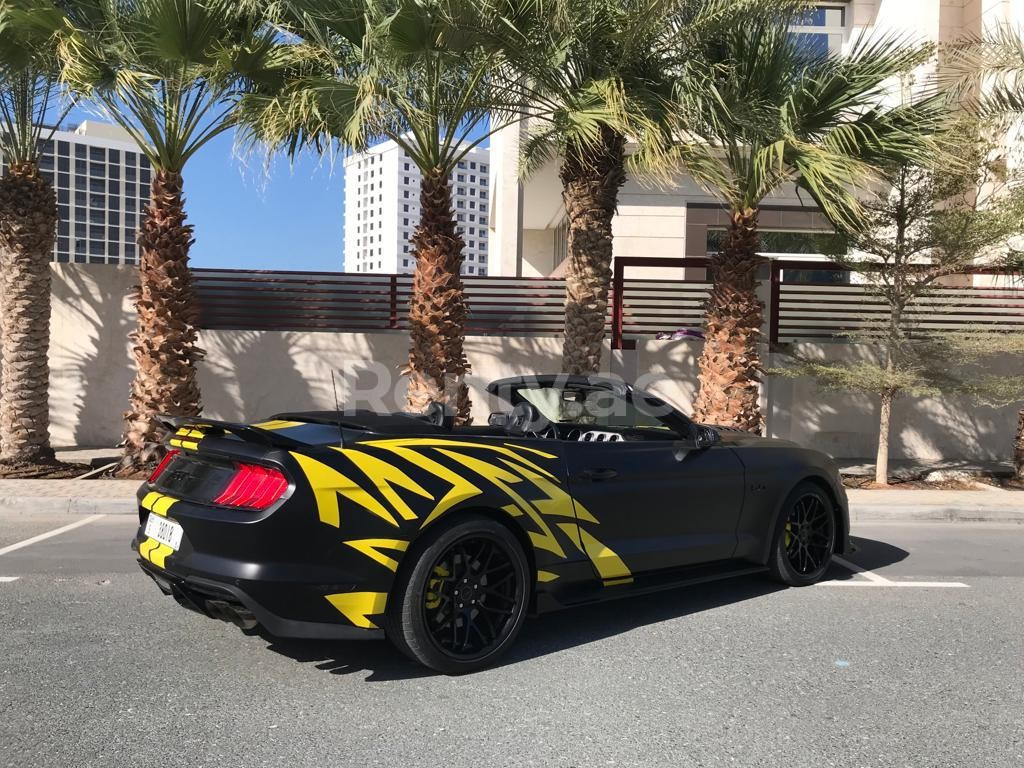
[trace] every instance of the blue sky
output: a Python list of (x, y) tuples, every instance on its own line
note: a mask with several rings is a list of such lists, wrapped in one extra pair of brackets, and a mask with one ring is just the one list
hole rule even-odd
[[(184, 172), (187, 220), (194, 226), (195, 243), (189, 255), (193, 267), (338, 271), (343, 269), (344, 178), (341, 155), (322, 159), (309, 152), (292, 163), (284, 156), (276, 157), (267, 173), (261, 156), (239, 157), (235, 149), (233, 133), (225, 133), (207, 144), (189, 162)], [(98, 119), (88, 109), (77, 109), (67, 118), (70, 123)], [(473, 137), (481, 135), (488, 129), (485, 124), (473, 131)]]
[(262, 157), (238, 158), (235, 152), (233, 135), (224, 134), (205, 146), (189, 163), (185, 171), (186, 209), (197, 239), (190, 254), (192, 266), (199, 267), (341, 271), (343, 261), (343, 216), (344, 176), (340, 155), (333, 162), (310, 154), (299, 157), (293, 165), (284, 157), (276, 157), (268, 174), (264, 170)]

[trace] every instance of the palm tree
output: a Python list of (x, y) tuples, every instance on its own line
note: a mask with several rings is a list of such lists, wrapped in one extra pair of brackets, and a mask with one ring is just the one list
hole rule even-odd
[(252, 7), (227, 0), (86, 0), (73, 6), (60, 47), (63, 79), (78, 93), (92, 99), (109, 119), (126, 129), (154, 167), (149, 200), (137, 238), (141, 253), (138, 289), (134, 297), (139, 321), (132, 348), (137, 365), (123, 439), (126, 448), (117, 473), (126, 475), (140, 472), (162, 452), (162, 429), (153, 417), (158, 413), (191, 416), (201, 412), (200, 393), (196, 378), (196, 363), (203, 355), (197, 344), (197, 312), (188, 260), (193, 231), (186, 221), (183, 194), (183, 172), (187, 163), (207, 142), (233, 127), (238, 96), (261, 76), (275, 34)]
[(859, 39), (846, 56), (809, 54), (791, 34), (786, 16), (769, 15), (734, 27), (712, 42), (709, 56), (724, 64), (716, 70), (715, 89), (725, 108), (719, 120), (704, 127), (706, 160), (719, 171), (709, 177), (698, 164), (688, 170), (722, 199), (730, 217), (725, 238), (710, 267), (713, 286), (707, 304), (704, 347), (699, 360), (699, 388), (693, 408), (695, 420), (759, 432), (762, 427), (758, 384), (761, 367), (758, 348), (764, 309), (756, 294), (759, 243), (758, 212), (765, 197), (789, 183), (808, 193), (827, 217), (843, 227), (856, 227), (861, 216), (857, 195), (866, 193), (870, 184), (880, 179), (875, 164), (899, 158), (923, 159), (929, 152), (942, 104), (935, 98), (889, 108), (883, 106), (889, 79), (908, 72), (931, 57), (930, 48), (908, 45), (898, 38)]
[(983, 37), (971, 37), (952, 46), (950, 61), (952, 75), (958, 79), (957, 92), (974, 91), (977, 95), (973, 100), (982, 113), (989, 116), (1024, 116), (1024, 27), (1017, 28), (1007, 25), (990, 28)]
[[(558, 158), (567, 223), (567, 258), (563, 371), (575, 374), (596, 373), (600, 368), (612, 262), (612, 220), (627, 172), (666, 181), (681, 164), (703, 165), (702, 175), (712, 177), (717, 169), (686, 139), (696, 118), (708, 119), (720, 110), (709, 80), (715, 63), (701, 57), (703, 38), (764, 8), (780, 6), (760, 0), (554, 0), (537, 4), (535, 15), (541, 44), (510, 51), (517, 67), (530, 79), (530, 107), (535, 119), (524, 149), (524, 175), (553, 156)], [(627, 159), (627, 143), (637, 145)]]
[(0, 151), (6, 168), (0, 182), (0, 323), (1, 332), (0, 355), (3, 365), (3, 382), (0, 391), (0, 460), (6, 465), (53, 465), (55, 457), (49, 441), (49, 377), (48, 358), (50, 318), (50, 263), (57, 221), (56, 197), (50, 182), (40, 172), (40, 151), (55, 129), (46, 123), (60, 124), (70, 106), (60, 108), (54, 40), (43, 17), (53, 8), (31, 0), (0, 3)]
[(411, 344), (405, 373), (409, 376), (407, 403), (412, 411), (423, 412), (433, 401), (453, 405), (457, 423), (470, 420), (469, 394), (464, 378), (470, 369), (464, 351), (464, 325), (467, 313), (460, 273), (463, 243), (452, 208), (450, 176), (466, 154), (495, 131), (519, 119), (515, 85), (509, 77), (501, 49), (484, 43), (496, 38), (495, 26), (502, 25), (502, 35), (515, 34), (517, 19), (509, 5), (483, 0), (299, 0), (282, 5), (281, 86), (250, 94), (243, 99), (243, 119), (250, 127), (250, 139), (274, 148), (283, 147), (292, 155), (307, 147), (324, 152), (336, 141), (347, 151), (359, 151), (381, 141), (392, 140), (421, 171), (421, 216), (412, 241), (415, 270), (410, 310)]

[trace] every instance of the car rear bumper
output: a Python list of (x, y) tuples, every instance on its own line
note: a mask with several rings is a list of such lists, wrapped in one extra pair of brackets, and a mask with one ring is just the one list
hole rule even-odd
[[(286, 563), (276, 563), (271, 567), (208, 555), (178, 553), (174, 563), (161, 567), (142, 557), (137, 557), (139, 566), (157, 585), (164, 594), (173, 597), (180, 605), (208, 616), (237, 625), (243, 629), (263, 632), (274, 637), (325, 640), (364, 640), (384, 637), (383, 630), (352, 626), (338, 613), (338, 621), (333, 621), (335, 611), (324, 598), (324, 590), (329, 588), (324, 570), (309, 571), (308, 564), (290, 566)], [(330, 574), (333, 589), (342, 592), (357, 589), (358, 581), (351, 575), (335, 571)], [(145, 536), (141, 526), (131, 545), (136, 554)]]
[(242, 588), (224, 582), (192, 575), (183, 577), (157, 567), (139, 557), (139, 566), (157, 585), (165, 595), (172, 596), (181, 606), (213, 618), (231, 622), (246, 630), (261, 629), (273, 637), (304, 639), (371, 639), (384, 637), (381, 629), (369, 629), (333, 623), (295, 620), (278, 615), (256, 600)]

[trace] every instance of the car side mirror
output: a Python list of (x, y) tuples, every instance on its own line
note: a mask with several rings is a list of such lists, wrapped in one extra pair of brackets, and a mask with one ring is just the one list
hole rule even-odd
[(721, 435), (717, 430), (711, 427), (698, 425), (696, 429), (695, 446), (698, 450), (709, 448), (721, 442)]
[(677, 441), (673, 447), (675, 457), (677, 461), (683, 461), (691, 452), (704, 450), (718, 444), (721, 440), (720, 434), (715, 429), (701, 425), (695, 425), (694, 430), (694, 436), (691, 438)]

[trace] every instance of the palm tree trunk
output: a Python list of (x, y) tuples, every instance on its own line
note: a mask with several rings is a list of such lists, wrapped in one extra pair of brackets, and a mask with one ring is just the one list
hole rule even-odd
[(733, 427), (760, 434), (763, 427), (759, 399), (759, 386), (761, 367), (758, 349), (764, 308), (756, 293), (758, 284), (756, 273), (761, 260), (759, 256), (758, 209), (733, 212), (729, 228), (720, 252), (712, 258), (710, 269), (713, 286), (706, 304), (705, 342), (699, 361), (699, 388), (694, 404), (694, 419), (698, 422)]
[(423, 413), (431, 403), (453, 404), (456, 424), (470, 423), (471, 404), (465, 378), (470, 369), (464, 350), (465, 324), (467, 312), (461, 275), (464, 241), (457, 232), (448, 177), (442, 169), (434, 168), (422, 175), (420, 200), (421, 216), (413, 239), (414, 255), (416, 264), (410, 307), (411, 344), (408, 363), (403, 372), (409, 376), (407, 403), (410, 411)]
[(565, 317), (562, 371), (571, 374), (591, 374), (599, 372), (606, 321), (613, 249), (612, 219), (616, 211), (618, 192), (625, 180), (624, 163), (625, 137), (606, 127), (601, 127), (601, 145), (594, 147), (570, 147), (563, 157), (559, 173), (563, 188), (562, 195), (566, 211), (568, 264), (566, 275)]
[(50, 464), (55, 460), (49, 440), (49, 377), (48, 356), (50, 328), (51, 282), (50, 261), (57, 220), (56, 198), (50, 183), (39, 175), (36, 163), (11, 164), (7, 175), (0, 182), (0, 272), (4, 274), (0, 352), (4, 372), (0, 389), (0, 461), (11, 464)]
[(182, 193), (182, 175), (178, 172), (156, 170), (151, 183), (151, 198), (138, 237), (141, 254), (139, 285), (134, 295), (139, 327), (131, 336), (137, 371), (131, 387), (130, 408), (125, 414), (124, 455), (117, 470), (120, 475), (138, 474), (163, 454), (163, 430), (153, 417), (159, 413), (177, 416), (196, 416), (202, 411), (195, 364), (204, 355), (197, 345), (198, 312), (187, 257), (192, 241), (192, 227), (187, 224)]
[(1015, 475), (1017, 480), (1024, 482), (1024, 408), (1018, 413), (1018, 421), (1016, 435), (1014, 445), (1014, 461)]

